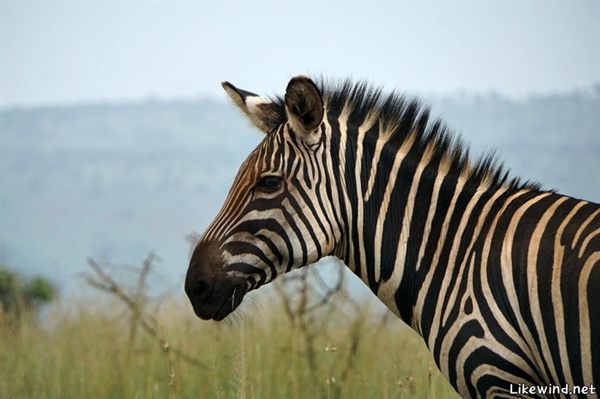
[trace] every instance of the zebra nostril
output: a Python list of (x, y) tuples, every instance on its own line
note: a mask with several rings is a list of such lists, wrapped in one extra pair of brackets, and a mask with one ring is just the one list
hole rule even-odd
[(204, 280), (200, 279), (192, 290), (191, 294), (194, 297), (198, 300), (203, 300), (207, 298), (210, 292), (210, 287), (208, 283)]
[(190, 274), (188, 273), (185, 284), (185, 291), (188, 296), (193, 303), (199, 303), (206, 300), (210, 296), (211, 290), (211, 285), (207, 277), (203, 276), (194, 276), (195, 273)]

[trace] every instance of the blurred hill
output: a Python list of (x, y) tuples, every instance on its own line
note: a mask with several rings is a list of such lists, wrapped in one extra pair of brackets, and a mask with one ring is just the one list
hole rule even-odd
[[(67, 287), (73, 275), (84, 268), (86, 257), (137, 264), (153, 249), (162, 259), (161, 271), (172, 286), (180, 291), (188, 260), (189, 244), (185, 236), (193, 231), (202, 232), (216, 215), (241, 163), (262, 137), (233, 106), (228, 103), (202, 100), (175, 102), (148, 101), (130, 104), (98, 104), (56, 108), (10, 109), (1, 111), (0, 190), (1, 194), (0, 223), (1, 261), (27, 273), (40, 273)], [(600, 118), (599, 89), (516, 101), (492, 95), (480, 97), (464, 96), (426, 99), (434, 115), (443, 119), (473, 145), (473, 155), (495, 149), (515, 175), (542, 182), (543, 186), (577, 197), (600, 202)]]

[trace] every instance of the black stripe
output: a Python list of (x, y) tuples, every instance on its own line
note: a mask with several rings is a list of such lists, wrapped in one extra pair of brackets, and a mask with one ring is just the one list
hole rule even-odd
[[(442, 282), (444, 275), (443, 268), (433, 264), (433, 257), (437, 247), (444, 244), (439, 243), (442, 225), (450, 206), (457, 182), (455, 176), (446, 175), (438, 189), (439, 192), (432, 224), (432, 229), (428, 238), (423, 258), (421, 262), (421, 267), (426, 269), (437, 268), (438, 272), (435, 273), (432, 279), (429, 291), (426, 296), (424, 301), (421, 318), (421, 331), (427, 343), (431, 327), (435, 315), (434, 313), (438, 299), (437, 295), (448, 288), (442, 286)], [(396, 303), (398, 304), (401, 316), (404, 321), (408, 323), (412, 322), (412, 307), (408, 307), (406, 303), (402, 303), (402, 291), (406, 286), (414, 283), (410, 277), (405, 274), (396, 293)], [(417, 299), (408, 299), (414, 301)]]

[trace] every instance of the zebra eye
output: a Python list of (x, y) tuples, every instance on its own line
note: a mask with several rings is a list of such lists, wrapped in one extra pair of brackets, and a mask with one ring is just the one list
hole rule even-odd
[(262, 191), (271, 192), (277, 190), (280, 186), (282, 182), (282, 178), (278, 176), (265, 176), (260, 179), (256, 185), (256, 188), (262, 190)]

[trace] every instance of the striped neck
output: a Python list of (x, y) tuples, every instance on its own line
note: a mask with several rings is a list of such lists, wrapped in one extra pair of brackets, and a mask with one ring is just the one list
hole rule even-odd
[(477, 218), (474, 208), (480, 209), (494, 192), (503, 192), (510, 189), (507, 185), (499, 184), (488, 178), (472, 179), (470, 167), (456, 168), (455, 157), (436, 153), (435, 141), (423, 142), (419, 123), (406, 125), (410, 130), (399, 135), (398, 126), (382, 126), (378, 119), (366, 120), (359, 124), (349, 122), (347, 112), (329, 112), (327, 122), (328, 139), (334, 166), (331, 181), (337, 182), (338, 204), (343, 233), (335, 252), (356, 275), (364, 281), (386, 306), (420, 333), (420, 307), (417, 296), (424, 284), (430, 284), (432, 289), (442, 289), (437, 268), (455, 269), (446, 240), (450, 228), (454, 237), (460, 237), (470, 218)]

